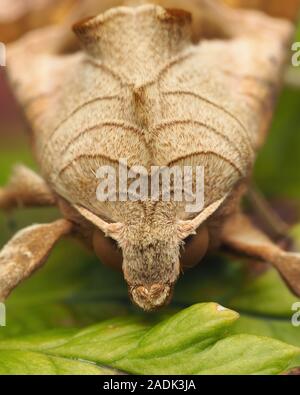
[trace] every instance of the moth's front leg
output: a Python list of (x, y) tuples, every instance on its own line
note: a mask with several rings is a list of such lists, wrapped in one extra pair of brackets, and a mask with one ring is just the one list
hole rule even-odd
[(56, 243), (64, 236), (68, 234), (72, 231), (72, 223), (64, 219), (61, 219), (49, 224), (33, 225), (18, 232), (3, 248), (0, 252), (0, 301), (4, 301), (13, 289), (21, 282), (28, 277), (44, 263), (48, 257), (50, 252)]
[(52, 206), (56, 203), (54, 195), (45, 182), (41, 177), (25, 166), (20, 165), (15, 167), (11, 177), (8, 183), (4, 188), (0, 188), (0, 209), (9, 210), (21, 206), (21, 207), (45, 206)]
[(263, 223), (270, 237), (275, 240), (279, 240), (281, 238), (288, 238), (288, 226), (272, 208), (270, 204), (260, 190), (253, 184), (249, 186), (247, 196), (249, 202), (254, 213), (258, 216), (259, 220)]
[(249, 218), (241, 213), (238, 213), (229, 218), (223, 227), (221, 236), (223, 244), (239, 253), (241, 253), (251, 257), (257, 258), (270, 263), (276, 268), (291, 290), (298, 296), (300, 296), (300, 253), (293, 253), (284, 251), (274, 243), (262, 232), (254, 226)]

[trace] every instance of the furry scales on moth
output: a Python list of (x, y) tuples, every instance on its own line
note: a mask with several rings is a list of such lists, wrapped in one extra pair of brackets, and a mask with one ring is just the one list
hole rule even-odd
[[(193, 24), (189, 13), (150, 5), (114, 8), (98, 16), (76, 24), (74, 28), (83, 50), (72, 53), (62, 53), (61, 44), (66, 34), (64, 28), (50, 28), (32, 33), (10, 47), (8, 59), (8, 70), (11, 83), (31, 125), (31, 138), (43, 179), (23, 167), (16, 170), (10, 184), (0, 192), (0, 207), (9, 209), (21, 201), (25, 205), (42, 205), (57, 204), (65, 218), (50, 224), (30, 227), (17, 234), (0, 252), (0, 300), (6, 298), (12, 289), (44, 262), (55, 242), (68, 233), (84, 240), (106, 264), (122, 269), (133, 301), (145, 310), (156, 309), (169, 301), (181, 268), (192, 267), (209, 251), (223, 245), (273, 264), (293, 291), (300, 296), (300, 254), (284, 252), (252, 225), (239, 209), (239, 202), (246, 190), (257, 150), (263, 142), (271, 119), (274, 97), (279, 86), (287, 49), (293, 30), (290, 22), (274, 19), (258, 12), (229, 9), (212, 0), (199, 0), (188, 3), (197, 15), (197, 25)], [(203, 211), (191, 218), (186, 215), (180, 203), (148, 200), (135, 202), (99, 202), (96, 198), (97, 179), (93, 176), (101, 164), (115, 166), (119, 158), (126, 158), (129, 166), (142, 165), (148, 168), (152, 165), (205, 166), (205, 206)], [(191, 234), (191, 242), (184, 243)], [(116, 240), (119, 250), (112, 242)]]

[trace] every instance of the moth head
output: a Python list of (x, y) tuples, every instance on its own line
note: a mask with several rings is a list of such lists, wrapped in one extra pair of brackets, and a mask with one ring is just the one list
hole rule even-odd
[(167, 304), (170, 300), (172, 296), (174, 286), (180, 273), (180, 266), (179, 253), (180, 245), (176, 233), (176, 226), (168, 225), (160, 234), (156, 231), (158, 228), (150, 228), (144, 227), (137, 238), (131, 238), (133, 232), (138, 229), (127, 228), (127, 236), (122, 240), (121, 244), (123, 256), (123, 269), (124, 277), (128, 285), (129, 294), (133, 302), (144, 310), (148, 311), (155, 310)]
[[(204, 209), (196, 218), (186, 221), (179, 221), (169, 210), (163, 211), (149, 221), (145, 218), (129, 223), (107, 223), (85, 208), (76, 206), (77, 210), (88, 220), (94, 224), (98, 229), (95, 234), (94, 241), (94, 249), (104, 262), (107, 258), (111, 261), (110, 266), (118, 266), (122, 268), (125, 279), (128, 285), (129, 295), (134, 303), (146, 311), (155, 310), (167, 304), (171, 299), (174, 287), (179, 275), (184, 260), (189, 261), (191, 254), (200, 259), (205, 254), (209, 242), (206, 229), (203, 225), (207, 218), (214, 213), (225, 199), (221, 199)], [(195, 240), (192, 246), (192, 251), (188, 249), (185, 254), (181, 252), (186, 238), (195, 234)], [(111, 249), (108, 238), (116, 241), (122, 253), (116, 254), (116, 249)]]

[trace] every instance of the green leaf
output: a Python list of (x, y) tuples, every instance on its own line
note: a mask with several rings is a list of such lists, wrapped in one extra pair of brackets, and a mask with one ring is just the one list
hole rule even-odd
[(25, 338), (0, 341), (0, 374), (21, 373), (67, 374), (71, 372), (77, 374), (95, 374), (114, 373), (116, 369), (131, 373), (142, 374), (278, 374), (288, 368), (295, 356), (300, 355), (300, 349), (273, 339), (247, 335), (226, 334), (238, 318), (238, 314), (215, 303), (207, 303), (192, 306), (153, 326), (149, 326), (139, 318), (114, 319), (77, 331), (49, 332), (43, 335), (30, 336)]
[(0, 374), (3, 375), (37, 375), (35, 374), (44, 375), (96, 375), (117, 374), (113, 370), (104, 368), (85, 362), (69, 360), (64, 358), (55, 357), (40, 353), (25, 351), (11, 350), (9, 351), (0, 351)]
[[(236, 334), (241, 333), (245, 333), (257, 335), (257, 334), (272, 338), (280, 339), (282, 341), (289, 344), (293, 344), (296, 346), (300, 347), (300, 341), (299, 328), (292, 325), (290, 320), (285, 320), (273, 318), (268, 319), (264, 319), (261, 317), (257, 317), (249, 315), (243, 314), (233, 327), (231, 333)], [(300, 367), (300, 358), (298, 355), (291, 363), (291, 367)]]

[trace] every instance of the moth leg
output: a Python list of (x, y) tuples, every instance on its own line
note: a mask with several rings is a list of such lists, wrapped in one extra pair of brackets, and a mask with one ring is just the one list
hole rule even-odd
[(66, 220), (61, 219), (49, 224), (43, 224), (30, 226), (18, 232), (3, 248), (0, 252), (0, 301), (4, 301), (13, 289), (21, 282), (32, 274), (36, 270), (43, 265), (55, 244), (64, 236), (70, 233), (72, 229), (72, 223)]
[(261, 192), (253, 185), (251, 185), (248, 191), (247, 196), (252, 208), (263, 222), (268, 229), (268, 233), (272, 238), (277, 239), (282, 237), (287, 238), (288, 236), (288, 226), (277, 214), (272, 208)]
[(289, 287), (297, 296), (300, 296), (300, 253), (287, 252), (283, 250), (274, 243), (262, 232), (253, 225), (248, 217), (240, 213), (239, 213), (229, 218), (223, 227), (221, 237), (223, 244), (240, 253), (246, 254), (248, 256), (260, 259), (271, 264), (275, 267)]
[(54, 195), (42, 178), (31, 170), (21, 165), (15, 167), (12, 175), (8, 183), (4, 188), (0, 188), (0, 209), (7, 210), (22, 206), (53, 206), (57, 202)]

